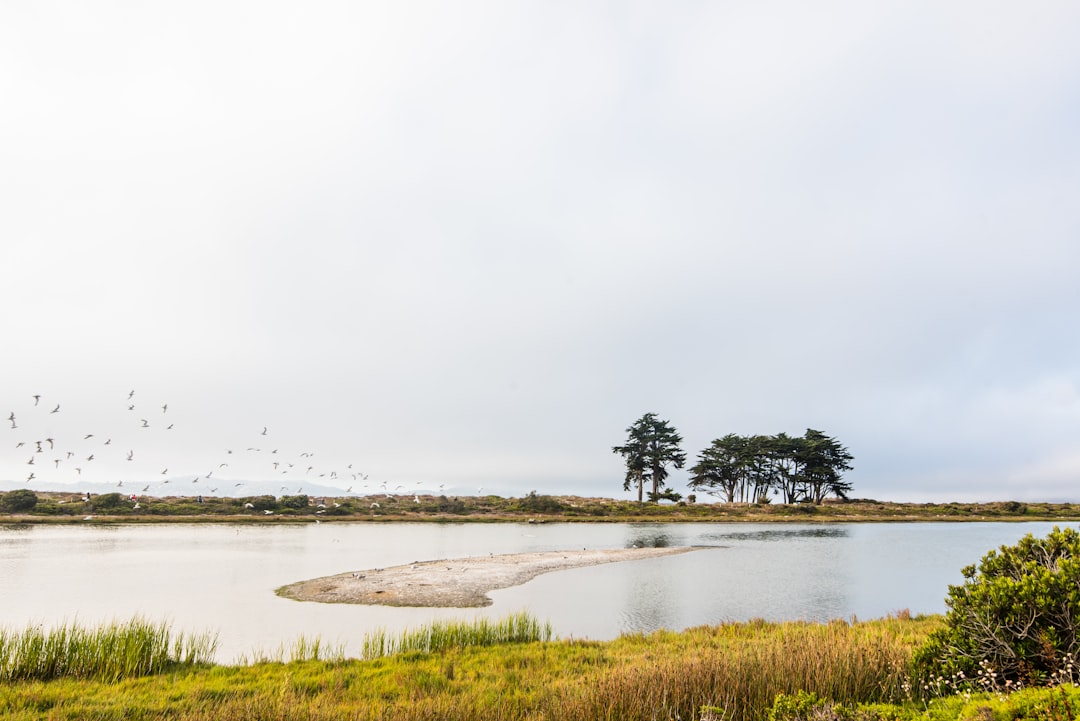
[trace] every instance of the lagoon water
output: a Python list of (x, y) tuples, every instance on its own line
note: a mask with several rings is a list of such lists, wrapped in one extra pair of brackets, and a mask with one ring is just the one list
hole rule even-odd
[[(1046, 535), (1054, 523), (951, 523), (797, 525), (757, 524), (346, 524), (230, 525), (0, 526), (0, 627), (19, 629), (33, 622), (49, 626), (76, 620), (88, 624), (139, 615), (152, 621), (168, 620), (175, 630), (219, 632), (218, 661), (226, 663), (289, 646), (301, 636), (342, 647), (347, 655), (358, 656), (365, 633), (380, 629), (394, 631), (439, 619), (497, 618), (523, 610), (551, 623), (558, 637), (609, 639), (621, 634), (761, 618), (772, 620), (819, 620), (879, 617), (905, 608), (914, 613), (944, 613), (948, 584), (961, 582), (961, 567), (976, 563), (988, 550), (1018, 541), (1024, 534)], [(702, 545), (706, 549), (676, 556), (575, 569), (543, 575), (523, 585), (492, 592), (493, 605), (482, 609), (412, 609), (296, 602), (276, 597), (273, 589), (298, 580), (425, 560), (494, 554), (586, 548), (622, 548), (637, 545)]]

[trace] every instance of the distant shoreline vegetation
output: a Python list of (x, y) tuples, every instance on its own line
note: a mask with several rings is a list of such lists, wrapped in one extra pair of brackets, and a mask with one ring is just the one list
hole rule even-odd
[(635, 501), (531, 493), (521, 497), (484, 496), (388, 495), (333, 497), (298, 495), (276, 497), (268, 495), (235, 498), (206, 496), (132, 497), (117, 493), (91, 494), (34, 491), (19, 489), (0, 494), (0, 523), (195, 522), (455, 522), (789, 522), (1013, 521), (1080, 520), (1080, 504), (1007, 501), (971, 503), (920, 503), (884, 502), (871, 499), (826, 499), (821, 503), (698, 503), (693, 495), (679, 502), (667, 504), (640, 504)]

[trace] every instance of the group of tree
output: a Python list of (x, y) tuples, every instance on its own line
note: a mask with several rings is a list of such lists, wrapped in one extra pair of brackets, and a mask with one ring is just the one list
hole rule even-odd
[[(784, 503), (810, 502), (819, 504), (828, 496), (845, 498), (852, 485), (843, 479), (844, 472), (852, 469), (853, 457), (844, 446), (821, 431), (808, 428), (802, 437), (793, 437), (786, 434), (741, 436), (732, 434), (713, 440), (709, 447), (699, 453), (698, 463), (691, 467), (690, 489), (718, 497), (727, 502), (767, 502), (776, 497)], [(668, 467), (682, 469), (687, 457), (680, 447), (682, 438), (670, 423), (648, 412), (627, 429), (628, 439), (624, 445), (612, 447), (613, 452), (624, 457), (626, 465), (624, 490), (637, 489), (639, 503), (643, 500), (645, 486), (652, 486), (647, 498), (654, 503), (662, 499), (678, 500), (679, 495), (667, 487)]]

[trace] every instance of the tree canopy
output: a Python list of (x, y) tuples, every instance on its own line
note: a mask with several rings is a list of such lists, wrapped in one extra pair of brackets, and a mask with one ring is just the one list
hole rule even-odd
[(626, 464), (626, 472), (623, 489), (629, 491), (636, 485), (639, 503), (643, 501), (643, 493), (646, 483), (651, 483), (650, 500), (655, 502), (666, 496), (664, 490), (669, 473), (666, 467), (683, 468), (687, 455), (679, 448), (682, 438), (668, 421), (659, 419), (656, 413), (647, 413), (626, 429), (628, 436), (625, 445), (612, 447), (612, 451), (623, 456)]
[(845, 498), (852, 485), (843, 480), (843, 472), (852, 469), (853, 456), (837, 441), (818, 430), (808, 429), (802, 437), (790, 437), (785, 434), (744, 436), (730, 434), (715, 440), (699, 454), (699, 461), (690, 469), (692, 476), (689, 486), (693, 490), (717, 496), (728, 502), (767, 502), (776, 494), (783, 503), (807, 502), (820, 503), (829, 495)]

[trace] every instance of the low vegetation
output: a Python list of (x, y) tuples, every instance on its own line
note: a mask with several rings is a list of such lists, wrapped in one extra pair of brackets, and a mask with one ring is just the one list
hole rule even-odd
[(50, 680), (58, 678), (78, 678), (109, 682), (121, 679), (162, 673), (180, 668), (205, 665), (212, 661), (216, 647), (216, 637), (210, 634), (194, 635), (174, 634), (167, 623), (156, 624), (137, 618), (123, 623), (114, 623), (91, 629), (72, 623), (49, 629), (32, 625), (20, 631), (0, 630), (0, 681)]
[(22, 489), (0, 494), (0, 522), (23, 523), (68, 522), (221, 522), (357, 521), (362, 522), (413, 521), (454, 522), (619, 522), (636, 521), (685, 522), (851, 522), (865, 521), (1080, 520), (1080, 503), (1022, 503), (1014, 501), (979, 503), (899, 503), (862, 499), (827, 499), (822, 503), (697, 503), (695, 496), (676, 503), (644, 504), (628, 500), (545, 495), (531, 492), (520, 498), (493, 495), (477, 496), (392, 495), (330, 497), (299, 495), (277, 497), (266, 495), (233, 498), (208, 496), (132, 497), (114, 493), (86, 496), (71, 493), (33, 492)]
[(830, 624), (753, 622), (622, 637), (611, 642), (545, 640), (551, 631), (528, 617), (513, 617), (486, 630), (475, 624), (408, 632), (389, 642), (371, 642), (386, 653), (367, 660), (346, 660), (332, 653), (320, 659), (310, 653), (314, 644), (306, 641), (289, 662), (261, 659), (242, 666), (186, 665), (147, 676), (122, 676), (114, 680), (75, 678), (62, 674), (50, 679), (0, 683), (0, 717), (7, 719), (311, 719), (581, 719), (705, 719), (709, 708), (723, 709), (724, 718), (740, 721), (762, 720), (778, 692), (795, 693), (803, 689), (847, 703), (896, 701), (903, 697), (904, 669), (913, 647), (940, 623), (934, 619), (892, 618), (862, 623), (835, 622)]

